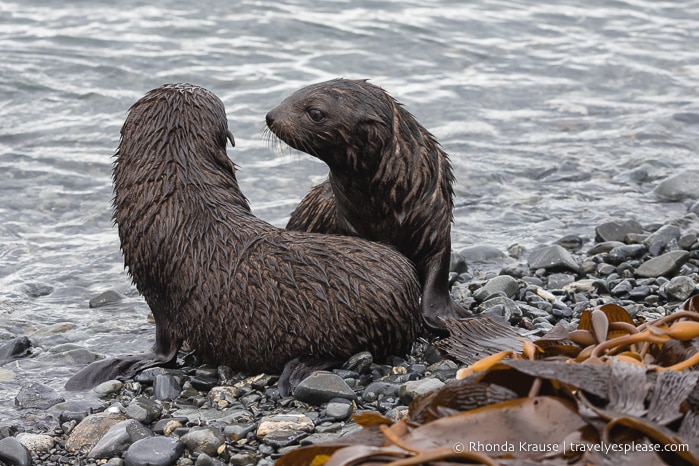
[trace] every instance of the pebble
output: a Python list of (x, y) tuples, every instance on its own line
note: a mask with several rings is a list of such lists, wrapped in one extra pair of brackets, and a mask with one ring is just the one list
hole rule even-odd
[(636, 269), (635, 274), (640, 277), (657, 277), (670, 275), (678, 270), (685, 263), (691, 258), (690, 253), (682, 250), (672, 251), (651, 259), (643, 263)]
[(103, 398), (113, 394), (119, 392), (123, 386), (122, 382), (118, 380), (110, 380), (102, 383), (93, 388), (93, 392), (98, 396)]
[(463, 249), (458, 253), (464, 260), (467, 264), (485, 262), (499, 261), (505, 258), (506, 254), (497, 248), (491, 246), (484, 245), (480, 246), (474, 246)]
[(149, 398), (143, 397), (137, 397), (132, 400), (125, 410), (125, 415), (130, 418), (144, 424), (149, 424), (160, 416), (163, 408), (157, 402)]
[(654, 188), (653, 193), (659, 198), (664, 201), (670, 201), (674, 202), (688, 199), (699, 200), (699, 183), (697, 183), (697, 177), (699, 177), (699, 171), (693, 170), (687, 170), (663, 180)]
[(440, 388), (445, 385), (445, 383), (435, 378), (427, 378), (420, 380), (407, 382), (400, 387), (399, 392), (400, 399), (404, 404), (408, 404), (420, 396), (431, 392)]
[(79, 423), (71, 432), (66, 442), (65, 447), (68, 452), (86, 451), (90, 451), (97, 443), (109, 430), (112, 426), (125, 419), (122, 415), (114, 414), (99, 413), (88, 416)]
[(134, 419), (131, 419), (119, 422), (111, 427), (104, 436), (102, 436), (87, 456), (91, 458), (110, 458), (121, 454), (127, 450), (131, 444), (141, 439), (153, 436), (153, 433), (147, 428)]
[(193, 427), (190, 431), (183, 435), (180, 439), (190, 451), (197, 453), (202, 453), (215, 456), (220, 453), (219, 449), (224, 445), (225, 439), (223, 433), (219, 430), (210, 426), (205, 427)]
[(578, 272), (580, 266), (569, 251), (559, 245), (553, 245), (536, 249), (531, 252), (528, 261), (530, 269), (545, 269), (550, 271), (567, 270)]
[(114, 304), (121, 302), (123, 298), (120, 294), (112, 290), (108, 290), (90, 299), (89, 304), (89, 308), (97, 308)]
[(611, 221), (597, 226), (595, 230), (597, 242), (609, 242), (614, 241), (623, 243), (628, 234), (637, 233), (643, 233), (643, 228), (636, 220), (620, 220), (618, 221)]
[(355, 372), (359, 374), (363, 374), (369, 372), (372, 364), (373, 364), (373, 356), (370, 352), (364, 351), (354, 355), (344, 364), (343, 368), (347, 370)]
[(491, 279), (482, 287), (475, 292), (473, 296), (479, 302), (483, 302), (489, 297), (499, 293), (503, 293), (505, 297), (510, 298), (514, 296), (519, 289), (519, 284), (516, 279), (508, 275), (500, 275)]
[(333, 373), (316, 372), (298, 384), (293, 393), (294, 397), (299, 400), (314, 405), (319, 405), (329, 401), (334, 398), (345, 398), (351, 400), (357, 399), (356, 394), (346, 383), (341, 377)]
[(36, 382), (28, 382), (23, 384), (15, 398), (15, 404), (18, 409), (36, 408), (37, 409), (47, 409), (66, 400), (55, 390), (46, 385)]
[(182, 388), (176, 377), (171, 374), (156, 374), (153, 385), (154, 397), (157, 400), (173, 400), (179, 396)]
[(157, 436), (137, 440), (128, 449), (124, 455), (125, 466), (167, 466), (175, 464), (177, 460), (182, 454), (185, 448), (184, 444), (178, 440), (171, 437)]
[(30, 466), (32, 463), (31, 455), (29, 451), (20, 441), (13, 437), (7, 437), (0, 440), (0, 461), (4, 462), (12, 466)]
[(20, 337), (16, 337), (0, 345), (0, 363), (24, 357), (30, 355), (31, 341), (25, 335)]
[(696, 283), (692, 278), (685, 276), (678, 276), (673, 278), (668, 282), (664, 284), (660, 287), (660, 293), (666, 295), (670, 300), (684, 301), (692, 295), (696, 288)]
[(336, 398), (329, 401), (325, 410), (326, 415), (336, 420), (344, 420), (349, 417), (353, 410), (352, 404), (349, 400), (342, 398)]
[(53, 448), (55, 441), (54, 437), (45, 434), (23, 433), (19, 433), (15, 438), (31, 452), (42, 452), (51, 450)]
[(264, 437), (268, 435), (279, 434), (299, 431), (312, 432), (314, 428), (314, 423), (309, 417), (303, 414), (292, 413), (280, 414), (267, 416), (261, 419), (256, 434), (259, 437)]

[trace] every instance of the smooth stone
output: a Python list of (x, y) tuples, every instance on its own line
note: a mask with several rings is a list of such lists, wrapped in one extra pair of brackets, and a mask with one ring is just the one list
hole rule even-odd
[(573, 251), (577, 251), (581, 249), (584, 242), (583, 238), (577, 235), (571, 235), (567, 235), (555, 241), (555, 243), (569, 250)]
[(519, 282), (514, 278), (508, 275), (499, 275), (487, 281), (485, 285), (477, 290), (485, 295), (480, 299), (474, 295), (476, 299), (482, 302), (495, 293), (502, 292), (506, 297), (511, 298), (519, 291)]
[(629, 220), (625, 221), (615, 221), (607, 222), (596, 227), (595, 231), (596, 233), (596, 242), (606, 242), (611, 241), (624, 242), (626, 235), (630, 233), (643, 233), (643, 227), (637, 222), (633, 220)]
[(622, 246), (625, 244), (621, 241), (603, 241), (605, 242), (600, 242), (591, 247), (586, 253), (591, 256), (602, 253), (606, 253), (610, 251), (616, 247)]
[(616, 247), (609, 251), (607, 259), (609, 262), (617, 265), (625, 261), (640, 258), (647, 251), (647, 247), (642, 244), (633, 244), (629, 245), (623, 245)]
[(36, 382), (28, 382), (22, 386), (15, 398), (15, 404), (18, 409), (32, 408), (43, 409), (47, 409), (66, 400), (54, 389), (46, 385)]
[(207, 392), (216, 386), (219, 382), (218, 377), (201, 376), (197, 375), (190, 378), (190, 383), (195, 390)]
[(194, 464), (194, 466), (214, 466), (217, 464), (212, 457), (211, 457), (205, 453), (200, 453), (196, 460)]
[(156, 374), (153, 385), (153, 397), (157, 400), (172, 400), (176, 398), (180, 395), (182, 388), (176, 377), (170, 374)]
[(521, 316), (522, 312), (519, 308), (516, 302), (503, 296), (494, 296), (483, 302), (479, 307), (483, 316), (489, 315), (494, 317), (498, 317), (508, 321), (514, 316)]
[(528, 264), (531, 269), (536, 269), (557, 270), (566, 269), (578, 272), (580, 266), (569, 251), (558, 245), (538, 248), (532, 251), (528, 259)]
[(122, 415), (118, 414), (98, 413), (89, 416), (82, 420), (71, 432), (65, 444), (65, 449), (70, 452), (85, 451), (90, 451), (97, 443), (109, 430), (114, 425), (126, 419)]
[(270, 446), (278, 450), (282, 448), (287, 447), (291, 445), (298, 444), (300, 440), (308, 436), (310, 434), (305, 431), (293, 431), (284, 433), (272, 434), (265, 436), (262, 440), (265, 444)]
[(673, 274), (675, 272), (684, 264), (689, 260), (691, 256), (689, 252), (682, 250), (671, 251), (642, 263), (635, 271), (636, 276), (644, 278), (659, 277)]
[(54, 446), (55, 440), (52, 436), (44, 434), (25, 433), (21, 433), (16, 436), (17, 440), (31, 452), (42, 452), (51, 450)]
[(339, 421), (343, 420), (348, 418), (352, 412), (353, 409), (352, 404), (350, 401), (343, 398), (336, 398), (330, 401), (329, 401), (325, 410), (327, 416)]
[(233, 466), (255, 466), (258, 462), (258, 458), (256, 452), (247, 452), (243, 451), (232, 455), (229, 459), (229, 464)]
[(114, 304), (121, 302), (123, 298), (120, 294), (112, 290), (108, 290), (90, 299), (89, 304), (89, 308), (97, 308)]
[(423, 395), (443, 387), (446, 383), (434, 378), (427, 378), (419, 380), (407, 382), (400, 387), (399, 391), (399, 395), (401, 402), (407, 405), (408, 404), (417, 398)]
[(31, 466), (32, 460), (30, 452), (20, 441), (13, 437), (7, 437), (0, 440), (0, 461), (6, 463), (10, 466)]
[(184, 451), (186, 445), (178, 440), (170, 437), (156, 436), (135, 441), (124, 454), (125, 466), (167, 466), (175, 464)]
[(20, 336), (12, 339), (0, 345), (0, 363), (7, 361), (21, 358), (30, 355), (31, 341), (25, 336)]
[(611, 294), (616, 297), (627, 297), (633, 288), (633, 284), (628, 280), (623, 280), (611, 289)]
[(205, 427), (193, 427), (190, 431), (183, 435), (180, 439), (190, 451), (198, 453), (204, 453), (208, 455), (218, 455), (220, 447), (225, 443), (225, 439), (223, 433), (219, 430), (211, 426)]
[(363, 392), (362, 397), (365, 401), (370, 402), (376, 401), (378, 399), (385, 396), (397, 396), (400, 385), (393, 383), (386, 382), (382, 381), (377, 381), (371, 383), (367, 385)]
[(506, 257), (506, 254), (497, 248), (492, 246), (483, 245), (481, 246), (476, 246), (468, 247), (460, 251), (459, 254), (468, 263), (483, 262), (498, 261)]
[(112, 426), (106, 434), (97, 442), (88, 455), (91, 458), (102, 458), (107, 459), (117, 455), (119, 456), (128, 449), (131, 444), (141, 439), (153, 436), (153, 434), (150, 430), (134, 419), (129, 419), (118, 423)]
[(661, 200), (674, 202), (689, 199), (699, 199), (699, 183), (696, 182), (699, 177), (699, 171), (693, 170), (685, 170), (680, 173), (663, 180), (654, 188), (653, 193)]
[(309, 417), (303, 414), (293, 413), (287, 414), (280, 414), (263, 417), (260, 422), (256, 434), (259, 437), (264, 437), (268, 435), (280, 435), (288, 433), (301, 431), (306, 432), (312, 432), (314, 428), (314, 423)]
[(560, 290), (566, 286), (574, 282), (576, 278), (574, 274), (564, 273), (553, 273), (548, 276), (547, 283), (547, 289)]
[(456, 275), (468, 272), (468, 266), (466, 261), (464, 257), (459, 254), (459, 253), (452, 251), (450, 258), (450, 267), (449, 271), (458, 274)]
[(661, 294), (665, 294), (669, 298), (673, 298), (679, 301), (683, 301), (691, 296), (696, 288), (696, 283), (692, 278), (685, 276), (678, 276), (673, 278), (668, 282), (663, 285), (660, 289)]
[(144, 424), (148, 424), (157, 419), (162, 414), (162, 406), (152, 399), (144, 397), (137, 397), (132, 400), (125, 410), (126, 416), (132, 419), (134, 419)]
[(370, 368), (373, 363), (373, 356), (369, 351), (364, 351), (354, 355), (343, 365), (343, 369), (353, 371), (359, 374), (362, 374), (370, 372)]
[(40, 283), (28, 283), (22, 286), (22, 291), (27, 294), (28, 297), (37, 298), (49, 295), (54, 291), (53, 287), (49, 285)]
[(316, 372), (299, 383), (293, 393), (294, 397), (299, 400), (310, 404), (317, 405), (327, 402), (334, 398), (344, 398), (352, 400), (356, 399), (357, 397), (353, 390), (349, 387), (343, 379), (334, 373)]
[(698, 238), (697, 234), (693, 233), (688, 233), (681, 235), (678, 241), (679, 247), (686, 250), (690, 250), (692, 246), (696, 243)]
[(110, 380), (102, 383), (93, 388), (93, 392), (100, 397), (106, 397), (112, 394), (119, 392), (123, 386), (122, 382), (118, 380)]
[(245, 438), (247, 434), (255, 430), (257, 426), (255, 423), (242, 423), (240, 424), (229, 424), (224, 427), (224, 435), (230, 437), (234, 440)]
[(610, 275), (616, 271), (616, 267), (613, 265), (605, 263), (602, 263), (598, 265), (597, 270), (597, 274), (604, 276), (606, 276)]

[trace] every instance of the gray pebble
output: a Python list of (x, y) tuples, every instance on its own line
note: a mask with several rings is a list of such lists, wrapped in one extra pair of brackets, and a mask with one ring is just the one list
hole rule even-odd
[(479, 302), (485, 301), (489, 297), (497, 293), (502, 293), (509, 298), (513, 297), (519, 289), (519, 284), (517, 280), (510, 276), (506, 275), (500, 275), (491, 279), (473, 295)]
[(399, 392), (401, 403), (408, 404), (420, 396), (431, 392), (440, 388), (445, 385), (444, 382), (434, 378), (428, 378), (419, 380), (407, 382), (400, 387)]
[(696, 283), (692, 278), (685, 276), (678, 276), (673, 278), (668, 282), (663, 285), (660, 289), (660, 292), (665, 295), (670, 299), (681, 301), (684, 301), (692, 295), (696, 287)]
[(635, 271), (636, 276), (646, 278), (653, 277), (657, 277), (669, 275), (676, 271), (685, 263), (689, 260), (691, 256), (689, 252), (680, 250), (681, 251), (671, 251), (642, 263)]
[(32, 463), (31, 455), (28, 449), (20, 443), (20, 441), (13, 437), (7, 437), (0, 440), (0, 461), (4, 462), (12, 466), (30, 466)]
[(15, 399), (15, 404), (18, 409), (30, 408), (47, 409), (66, 400), (54, 389), (46, 385), (36, 382), (26, 382), (21, 388)]
[(131, 444), (141, 439), (153, 436), (153, 433), (147, 428), (134, 419), (130, 419), (118, 423), (111, 427), (107, 433), (103, 436), (91, 450), (87, 456), (91, 458), (110, 458), (114, 456), (119, 456), (128, 449)]
[(182, 389), (180, 384), (174, 376), (170, 374), (156, 374), (153, 386), (154, 394), (154, 398), (158, 400), (172, 400), (178, 397)]
[(97, 308), (121, 302), (124, 298), (119, 294), (112, 290), (108, 290), (90, 299), (89, 304), (89, 308)]
[(32, 452), (42, 452), (51, 450), (53, 448), (55, 441), (54, 437), (45, 434), (25, 433), (19, 433), (16, 437), (19, 442)]
[(610, 242), (608, 241), (624, 242), (626, 235), (630, 233), (643, 233), (643, 227), (637, 222), (633, 220), (627, 220), (625, 221), (614, 221), (605, 223), (598, 226), (595, 228), (597, 242)]
[(699, 183), (696, 181), (699, 176), (699, 171), (685, 170), (680, 173), (665, 179), (658, 184), (653, 191), (656, 196), (662, 200), (667, 201), (681, 201), (687, 199), (699, 199)]
[(335, 374), (322, 372), (316, 372), (299, 383), (294, 390), (293, 394), (296, 399), (310, 404), (319, 405), (329, 401), (334, 398), (344, 398), (352, 400), (357, 398), (355, 393), (345, 382), (342, 378)]
[(570, 270), (578, 272), (580, 266), (569, 251), (558, 245), (543, 247), (533, 250), (528, 259), (528, 264), (531, 269), (545, 269), (550, 271), (561, 270)]
[(129, 447), (124, 456), (126, 466), (166, 466), (173, 465), (182, 454), (185, 448), (184, 444), (178, 440), (170, 437), (158, 436), (138, 440)]
[(460, 256), (463, 257), (466, 263), (487, 262), (499, 261), (505, 258), (507, 254), (492, 246), (483, 245), (481, 246), (477, 246), (469, 247), (459, 251)]
[(353, 371), (359, 374), (363, 374), (369, 372), (370, 368), (373, 363), (373, 357), (371, 353), (367, 351), (363, 351), (354, 355), (344, 364), (343, 369)]
[(225, 440), (224, 435), (217, 429), (211, 426), (205, 427), (194, 427), (187, 433), (180, 438), (180, 439), (190, 451), (197, 453), (204, 453), (208, 455), (217, 455), (220, 447), (224, 444)]
[(132, 419), (134, 419), (144, 424), (149, 424), (160, 416), (162, 411), (162, 406), (152, 399), (144, 397), (138, 397), (133, 399), (127, 407), (125, 411), (126, 416)]
[(93, 392), (98, 396), (102, 398), (118, 392), (123, 387), (123, 383), (118, 380), (110, 380), (100, 384), (93, 388)]
[(344, 420), (348, 418), (353, 411), (352, 404), (349, 400), (341, 398), (337, 398), (329, 401), (325, 411), (327, 416), (337, 420)]

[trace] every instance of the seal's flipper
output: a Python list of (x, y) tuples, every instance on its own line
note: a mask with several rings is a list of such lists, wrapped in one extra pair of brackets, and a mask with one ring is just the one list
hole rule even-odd
[(115, 379), (126, 379), (131, 378), (143, 370), (153, 367), (163, 366), (173, 361), (177, 355), (177, 348), (176, 348), (168, 354), (145, 353), (105, 359), (94, 362), (85, 367), (79, 371), (68, 380), (65, 385), (65, 389), (71, 391), (76, 391), (90, 389), (103, 382)]
[(278, 384), (280, 395), (284, 397), (290, 395), (299, 383), (314, 372), (320, 370), (326, 370), (331, 368), (340, 366), (343, 361), (332, 359), (322, 359), (310, 356), (301, 356), (293, 359), (287, 362), (279, 379)]

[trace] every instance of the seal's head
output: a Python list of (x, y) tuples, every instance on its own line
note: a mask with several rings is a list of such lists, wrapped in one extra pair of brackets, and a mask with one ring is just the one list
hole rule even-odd
[(420, 133), (415, 120), (403, 107), (381, 88), (362, 80), (335, 79), (305, 87), (295, 92), (267, 114), (266, 119), (269, 130), (293, 148), (306, 152), (326, 162), (331, 169), (344, 170), (350, 167), (364, 174), (376, 169), (382, 157), (382, 150), (395, 147), (396, 141), (411, 140)]

